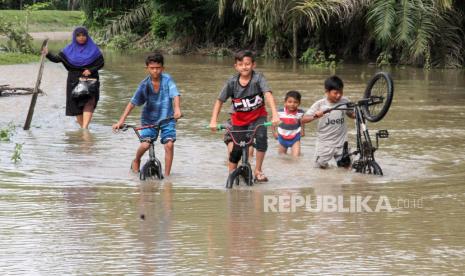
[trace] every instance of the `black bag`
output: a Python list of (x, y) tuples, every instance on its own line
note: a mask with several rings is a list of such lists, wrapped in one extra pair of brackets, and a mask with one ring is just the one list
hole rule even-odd
[(80, 78), (78, 83), (73, 89), (71, 94), (73, 98), (78, 99), (95, 95), (97, 91), (99, 86), (99, 82), (97, 79), (93, 78)]

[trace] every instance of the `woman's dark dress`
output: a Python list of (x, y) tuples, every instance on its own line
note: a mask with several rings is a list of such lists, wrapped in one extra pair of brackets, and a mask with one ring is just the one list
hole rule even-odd
[[(66, 95), (66, 116), (74, 116), (83, 114), (83, 110), (84, 106), (91, 98), (87, 98), (80, 100), (74, 99), (71, 95), (72, 91), (79, 81), (79, 78), (82, 77), (82, 72), (87, 69), (91, 72), (90, 78), (94, 78), (99, 79), (98, 71), (104, 66), (104, 60), (102, 55), (90, 64), (83, 67), (78, 67), (73, 65), (68, 62), (64, 54), (61, 51), (58, 55), (54, 55), (49, 52), (46, 57), (51, 61), (55, 63), (63, 63), (68, 72)], [(98, 84), (95, 95), (95, 103), (94, 108), (96, 107), (99, 99), (100, 89)]]

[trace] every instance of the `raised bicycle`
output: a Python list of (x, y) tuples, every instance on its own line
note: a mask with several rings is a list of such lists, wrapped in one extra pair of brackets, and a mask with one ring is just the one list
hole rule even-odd
[(339, 104), (323, 112), (326, 113), (336, 110), (352, 110), (355, 114), (356, 142), (356, 150), (352, 152), (348, 152), (348, 146), (347, 141), (344, 145), (343, 155), (341, 160), (349, 160), (352, 155), (359, 155), (358, 159), (352, 163), (352, 167), (356, 172), (377, 175), (383, 175), (383, 171), (375, 159), (374, 153), (379, 147), (379, 138), (388, 138), (389, 134), (387, 130), (380, 130), (376, 132), (376, 146), (373, 145), (369, 132), (366, 121), (373, 122), (377, 122), (384, 118), (388, 111), (392, 102), (394, 91), (393, 81), (390, 75), (385, 72), (378, 72), (372, 77), (368, 83), (362, 99), (356, 102), (352, 102)]
[[(272, 125), (272, 122), (264, 122), (266, 123), (258, 124), (255, 128), (251, 130), (234, 130), (231, 128), (221, 124), (217, 125), (217, 130), (226, 130), (230, 135), (233, 143), (238, 146), (241, 147), (242, 151), (241, 164), (234, 170), (230, 173), (227, 179), (226, 184), (226, 188), (232, 188), (234, 184), (239, 185), (240, 179), (241, 177), (247, 186), (253, 186), (254, 180), (252, 169), (248, 159), (250, 154), (248, 154), (250, 145), (253, 143), (257, 129), (260, 127), (268, 127)], [(237, 141), (234, 134), (240, 134), (242, 133), (247, 135), (241, 135), (246, 140)]]
[[(160, 128), (163, 124), (167, 123), (172, 120), (175, 120), (173, 116), (162, 120), (158, 123), (153, 125), (139, 126), (128, 124), (123, 124), (119, 130), (126, 131), (130, 128), (132, 128), (137, 136), (141, 142), (147, 142), (150, 144), (149, 151), (149, 158), (140, 170), (140, 180), (153, 179), (163, 179), (164, 177), (160, 160), (156, 157), (155, 150), (155, 143), (159, 135)], [(139, 131), (148, 128), (153, 128), (157, 133), (156, 138), (141, 138)]]

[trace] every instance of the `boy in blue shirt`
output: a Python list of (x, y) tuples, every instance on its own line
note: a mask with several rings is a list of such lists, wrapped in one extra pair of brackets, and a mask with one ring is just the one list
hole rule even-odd
[[(135, 106), (139, 106), (144, 105), (141, 116), (141, 123), (143, 126), (156, 124), (165, 119), (170, 117), (174, 117), (174, 119), (160, 126), (161, 135), (160, 140), (165, 148), (165, 169), (164, 176), (170, 175), (174, 152), (174, 143), (176, 140), (176, 119), (181, 118), (180, 101), (180, 95), (175, 83), (171, 76), (163, 72), (164, 68), (164, 58), (160, 53), (155, 53), (148, 56), (145, 61), (147, 70), (149, 74), (139, 85), (134, 95), (126, 107), (122, 115), (117, 123), (112, 126), (114, 130), (121, 128), (127, 117)], [(141, 138), (141, 144), (137, 150), (135, 158), (132, 162), (131, 169), (137, 173), (140, 169), (141, 156), (149, 149), (150, 145), (148, 142), (142, 141), (145, 138), (156, 138), (157, 132), (152, 128), (148, 128), (140, 131)]]

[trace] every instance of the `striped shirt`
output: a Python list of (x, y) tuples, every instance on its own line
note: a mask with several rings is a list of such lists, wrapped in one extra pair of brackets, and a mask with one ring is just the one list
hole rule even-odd
[(301, 119), (305, 112), (300, 108), (293, 112), (288, 112), (286, 108), (282, 108), (278, 110), (278, 114), (281, 121), (280, 125), (278, 127), (278, 133), (283, 139), (288, 140), (292, 139), (301, 132)]

